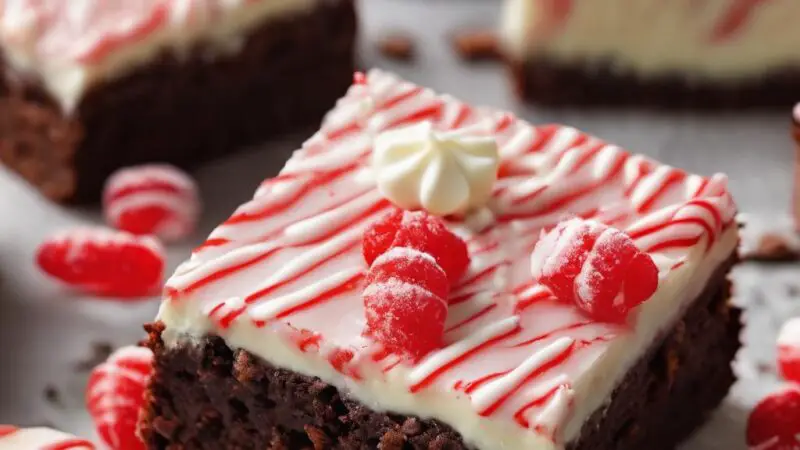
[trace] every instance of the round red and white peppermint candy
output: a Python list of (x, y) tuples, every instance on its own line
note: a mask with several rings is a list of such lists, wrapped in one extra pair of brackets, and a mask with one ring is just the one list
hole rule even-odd
[(746, 437), (748, 447), (752, 450), (800, 450), (800, 390), (793, 387), (771, 395), (762, 400), (753, 410), (748, 420)]
[(449, 283), (447, 275), (432, 256), (415, 249), (403, 247), (393, 247), (375, 259), (367, 276), (367, 286), (363, 293), (366, 321), (365, 334), (380, 342), (390, 351), (407, 356), (417, 361), (430, 352), (442, 346), (448, 307), (446, 299), (449, 293)]
[(778, 354), (778, 365), (781, 375), (788, 380), (795, 382), (800, 383), (800, 317), (788, 320), (782, 327), (777, 340)]
[(109, 225), (124, 231), (139, 235), (152, 234), (166, 241), (179, 240), (189, 235), (194, 231), (200, 212), (200, 201), (196, 183), (189, 175), (177, 168), (169, 165), (153, 164), (121, 169), (112, 175), (107, 181), (103, 196), (104, 214)]
[(632, 239), (622, 231), (595, 221), (576, 218), (559, 223), (550, 233), (544, 233), (536, 245), (531, 258), (531, 267), (533, 278), (550, 289), (557, 298), (574, 304), (591, 317), (601, 321), (622, 322), (626, 320), (630, 310), (647, 300), (656, 291), (658, 284), (658, 270), (652, 258), (638, 249)]
[(137, 450), (146, 448), (136, 434), (136, 427), (139, 411), (143, 404), (145, 389), (152, 372), (153, 354), (148, 348), (130, 346), (117, 349), (106, 362), (96, 367), (90, 375), (86, 395), (87, 408), (103, 441), (113, 450)]
[(95, 446), (91, 442), (57, 430), (43, 427), (29, 428), (20, 428), (10, 425), (0, 425), (0, 449), (7, 450), (94, 450)]
[(96, 295), (119, 297), (140, 297), (156, 294), (161, 286), (165, 264), (164, 250), (157, 240), (149, 236), (135, 236), (129, 233), (101, 228), (82, 227), (60, 232), (46, 239), (39, 247), (36, 258), (37, 264), (43, 271), (69, 285)]

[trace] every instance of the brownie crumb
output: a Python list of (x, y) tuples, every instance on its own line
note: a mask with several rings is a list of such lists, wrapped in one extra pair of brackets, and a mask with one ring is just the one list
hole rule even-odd
[(464, 60), (472, 62), (483, 61), (498, 61), (502, 59), (502, 53), (500, 49), (498, 38), (495, 31), (486, 29), (480, 29), (476, 30), (469, 30), (457, 32), (453, 37), (453, 45), (457, 54)]
[(75, 363), (75, 370), (79, 372), (86, 372), (90, 371), (101, 363), (105, 362), (113, 351), (113, 346), (108, 342), (94, 342), (91, 344), (90, 355), (86, 358)]
[(416, 436), (422, 432), (422, 425), (418, 419), (414, 417), (406, 419), (402, 425), (401, 430), (405, 435), (410, 436)]
[(400, 33), (393, 33), (382, 37), (378, 42), (378, 47), (382, 55), (390, 59), (401, 61), (409, 61), (413, 59), (415, 55), (415, 42), (410, 36)]
[(61, 397), (60, 391), (56, 387), (52, 385), (47, 385), (44, 390), (43, 394), (45, 399), (50, 405), (55, 406), (62, 406)]
[(401, 433), (394, 430), (392, 430), (387, 432), (382, 436), (379, 444), (377, 449), (384, 450), (403, 450), (406, 440), (405, 436)]
[(304, 429), (310, 441), (312, 442), (314, 450), (323, 450), (329, 447), (331, 441), (324, 431), (316, 427), (309, 425), (305, 425)]
[(750, 253), (745, 255), (744, 259), (752, 261), (769, 262), (790, 262), (800, 259), (800, 248), (792, 244), (787, 236), (774, 233), (767, 233), (760, 237), (757, 247)]

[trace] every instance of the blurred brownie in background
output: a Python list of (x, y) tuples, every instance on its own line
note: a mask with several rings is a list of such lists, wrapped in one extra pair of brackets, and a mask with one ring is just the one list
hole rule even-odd
[(69, 0), (10, 0), (0, 3), (0, 42), (3, 76), (0, 80), (0, 161), (38, 188), (45, 196), (58, 201), (91, 201), (99, 199), (102, 183), (118, 167), (149, 161), (168, 162), (185, 167), (219, 156), (293, 128), (316, 124), (352, 81), (356, 19), (353, 0), (182, 0), (77, 2)]
[(502, 26), (504, 46), (518, 91), (527, 100), (546, 105), (645, 105), (657, 107), (726, 108), (755, 107), (788, 107), (800, 94), (800, 2), (793, 0), (756, 1), (728, 0), (708, 0), (684, 2), (611, 0), (607, 1), (583, 0), (562, 1), (506, 0)]

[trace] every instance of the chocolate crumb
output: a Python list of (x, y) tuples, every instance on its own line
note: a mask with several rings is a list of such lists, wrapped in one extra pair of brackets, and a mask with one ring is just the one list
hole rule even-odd
[(75, 365), (75, 369), (80, 372), (88, 372), (98, 365), (106, 361), (107, 359), (113, 351), (113, 346), (108, 342), (93, 342), (91, 345), (90, 354), (87, 358), (79, 361)]
[(417, 418), (412, 417), (405, 420), (401, 427), (401, 431), (408, 436), (415, 436), (421, 433), (422, 429), (422, 426), (420, 422)]
[(331, 442), (329, 437), (325, 433), (324, 431), (319, 428), (309, 425), (305, 425), (304, 429), (310, 441), (312, 442), (314, 450), (323, 450), (329, 447)]
[(50, 404), (54, 406), (62, 406), (61, 397), (60, 391), (56, 387), (52, 385), (47, 385), (44, 390), (43, 394), (46, 401)]
[(378, 449), (383, 450), (403, 450), (406, 442), (406, 437), (401, 433), (395, 430), (390, 430), (383, 434), (378, 445)]
[(378, 43), (378, 47), (381, 53), (387, 58), (400, 61), (409, 61), (413, 59), (415, 55), (415, 44), (413, 39), (407, 35), (399, 33), (392, 33), (381, 38)]
[(788, 262), (800, 259), (800, 249), (790, 243), (787, 237), (773, 233), (765, 233), (760, 239), (757, 248), (750, 253), (744, 256), (745, 260), (765, 262)]
[(464, 60), (472, 62), (483, 61), (498, 61), (502, 59), (502, 53), (499, 45), (499, 41), (495, 31), (486, 29), (459, 31), (453, 37), (453, 45), (457, 54)]

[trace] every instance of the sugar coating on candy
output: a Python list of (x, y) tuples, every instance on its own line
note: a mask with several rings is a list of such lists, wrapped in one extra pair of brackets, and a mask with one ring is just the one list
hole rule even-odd
[(470, 259), (466, 244), (463, 240), (448, 229), (442, 220), (423, 211), (414, 212), (398, 210), (394, 210), (377, 222), (365, 232), (363, 243), (363, 251), (366, 262), (371, 265), (377, 257), (393, 247), (404, 247), (416, 249), (432, 256), (447, 275), (451, 285), (462, 277), (469, 265)]
[(563, 301), (571, 302), (591, 317), (601, 321), (624, 322), (631, 310), (645, 301), (656, 291), (658, 284), (658, 270), (652, 258), (638, 249), (631, 238), (623, 232), (596, 221), (575, 218), (562, 222), (548, 233), (544, 233), (536, 245), (531, 258), (531, 269), (534, 279), (550, 289), (556, 297)]
[(125, 232), (109, 230), (102, 228), (76, 228), (57, 233), (47, 239), (39, 246), (36, 257), (37, 264), (44, 272), (71, 286), (96, 295), (123, 297), (137, 297), (155, 294), (160, 287), (163, 276), (165, 261), (163, 247), (152, 237), (138, 237)]
[(761, 401), (752, 411), (748, 420), (746, 437), (748, 448), (755, 450), (796, 450), (800, 449), (800, 393), (797, 387), (793, 387), (771, 395)]
[(447, 309), (446, 299), (449, 292), (448, 277), (431, 256), (411, 248), (393, 248), (374, 261), (367, 278), (368, 284), (363, 293), (363, 298), (367, 322), (365, 334), (381, 343), (390, 351), (408, 356), (414, 360), (418, 360), (428, 353), (442, 346)]
[(434, 258), (427, 254), (417, 250), (403, 247), (394, 247), (376, 259), (373, 263), (367, 277), (367, 284), (382, 283), (394, 279), (417, 285), (442, 298), (447, 298), (449, 291), (449, 283), (446, 273), (436, 262)]
[(174, 166), (163, 164), (151, 164), (121, 169), (112, 175), (106, 183), (103, 196), (104, 214), (108, 225), (138, 235), (153, 234), (164, 240), (171, 241), (184, 238), (194, 231), (200, 212), (200, 200), (196, 184), (190, 176)]
[(144, 402), (144, 392), (152, 371), (153, 354), (148, 348), (130, 346), (121, 348), (114, 352), (107, 361), (94, 369), (89, 378), (86, 394), (86, 405), (101, 438), (112, 450), (143, 450), (145, 446), (136, 435), (136, 427), (139, 411)]
[(777, 339), (778, 357), (778, 367), (780, 372), (785, 379), (793, 382), (800, 383), (800, 317), (788, 320), (782, 327)]

